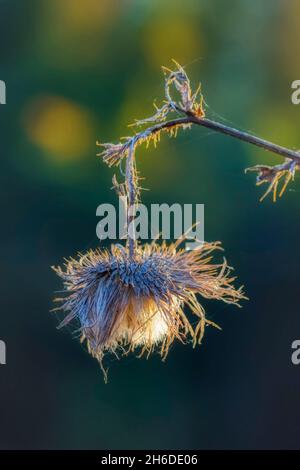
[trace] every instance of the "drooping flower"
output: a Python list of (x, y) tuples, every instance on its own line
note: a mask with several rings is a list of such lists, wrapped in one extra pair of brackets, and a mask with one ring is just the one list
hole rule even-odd
[[(179, 248), (179, 242), (168, 245), (164, 242), (160, 245), (154, 243), (137, 246), (134, 259), (129, 256), (128, 248), (120, 245), (113, 245), (107, 250), (96, 249), (66, 261), (64, 269), (54, 268), (55, 272), (64, 280), (65, 298), (55, 299), (61, 302), (60, 308), (67, 314), (59, 326), (75, 321), (81, 334), (81, 340), (87, 342), (89, 352), (102, 363), (105, 352), (127, 352), (139, 349), (141, 354), (149, 354), (156, 348), (165, 359), (170, 345), (175, 339), (185, 342), (190, 339), (194, 345), (201, 342), (206, 324), (216, 325), (205, 317), (204, 309), (197, 298), (197, 293), (205, 298), (222, 300), (228, 303), (237, 304), (244, 296), (242, 288), (236, 289), (233, 284), (234, 278), (225, 260), (220, 264), (213, 264), (211, 253), (217, 249), (221, 249), (219, 242), (213, 243), (205, 243), (197, 249), (189, 251)], [(186, 305), (196, 317), (196, 325), (189, 320), (184, 310)]]
[[(155, 114), (149, 118), (137, 120), (133, 125), (140, 126), (151, 125), (132, 136), (124, 138), (118, 143), (97, 143), (102, 149), (99, 155), (109, 167), (118, 167), (124, 179), (120, 184), (114, 175), (113, 187), (118, 195), (126, 198), (127, 214), (127, 239), (125, 248), (117, 243), (106, 250), (96, 249), (67, 260), (64, 267), (53, 268), (64, 281), (64, 297), (56, 300), (60, 302), (59, 308), (66, 314), (60, 326), (75, 323), (82, 341), (87, 343), (89, 352), (99, 361), (106, 377), (106, 372), (102, 365), (103, 356), (108, 352), (116, 354), (139, 350), (140, 355), (158, 350), (164, 360), (173, 341), (190, 342), (195, 345), (201, 342), (206, 325), (219, 326), (207, 319), (199, 297), (221, 300), (227, 303), (239, 305), (239, 301), (245, 298), (242, 288), (236, 289), (231, 271), (225, 260), (219, 264), (212, 262), (212, 252), (221, 248), (219, 242), (202, 244), (196, 249), (187, 252), (179, 246), (182, 240), (168, 245), (164, 242), (139, 245), (130, 232), (133, 219), (132, 211), (140, 201), (140, 177), (136, 168), (135, 151), (144, 142), (148, 147), (151, 142), (156, 146), (163, 131), (174, 137), (178, 130), (190, 128), (194, 123), (224, 131), (224, 126), (205, 119), (205, 105), (200, 86), (193, 92), (185, 69), (175, 62), (176, 70), (165, 69), (165, 99), (160, 107), (155, 106)], [(230, 129), (230, 135), (235, 135), (238, 131)], [(169, 113), (175, 115), (174, 119), (168, 120)], [(125, 161), (125, 172), (120, 166)]]

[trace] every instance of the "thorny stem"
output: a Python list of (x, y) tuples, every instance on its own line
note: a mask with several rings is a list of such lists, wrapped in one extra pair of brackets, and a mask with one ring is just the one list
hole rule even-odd
[[(282, 156), (297, 161), (300, 165), (300, 154), (296, 151), (294, 151), (248, 133), (206, 118), (199, 118), (189, 112), (180, 109), (180, 112), (185, 113), (186, 117), (176, 119), (160, 123), (147, 129), (148, 133), (153, 135), (163, 130), (183, 125), (193, 124), (208, 128), (246, 142), (262, 148), (266, 150)], [(140, 134), (136, 134), (135, 139), (137, 142), (140, 136), (144, 136), (144, 131)]]
[[(161, 131), (165, 130), (175, 135), (178, 129), (198, 125), (232, 137), (256, 146), (286, 158), (283, 163), (275, 166), (259, 165), (246, 169), (245, 171), (254, 171), (258, 173), (256, 180), (257, 185), (268, 183), (269, 187), (261, 200), (269, 193), (273, 192), (273, 201), (275, 202), (279, 182), (283, 181), (283, 185), (279, 194), (281, 197), (289, 182), (294, 179), (295, 171), (300, 169), (300, 152), (283, 147), (251, 134), (206, 118), (203, 104), (204, 102), (200, 84), (195, 93), (192, 92), (189, 79), (184, 69), (177, 62), (173, 61), (178, 68), (174, 71), (164, 68), (162, 69), (170, 74), (165, 78), (165, 100), (160, 108), (155, 105), (156, 111), (154, 115), (149, 118), (135, 121), (135, 125), (147, 125), (152, 122), (154, 124), (131, 137), (127, 137), (125, 143), (111, 144), (98, 144), (104, 146), (104, 151), (99, 154), (109, 166), (118, 165), (123, 157), (127, 157), (125, 182), (128, 202), (129, 206), (127, 215), (129, 242), (128, 240), (129, 252), (133, 257), (135, 246), (135, 239), (129, 235), (130, 225), (133, 219), (132, 210), (137, 201), (137, 196), (139, 190), (135, 165), (135, 148), (143, 142), (149, 143), (152, 139), (156, 143), (160, 136)], [(172, 99), (170, 92), (171, 85), (180, 94), (180, 101)], [(179, 117), (174, 119), (167, 119), (170, 112), (178, 113)], [(196, 97), (200, 98), (198, 102)]]
[(130, 233), (130, 228), (134, 219), (134, 207), (136, 202), (137, 192), (137, 182), (135, 172), (135, 144), (134, 139), (131, 143), (127, 159), (126, 160), (126, 173), (125, 180), (126, 178), (127, 196), (127, 224), (128, 240), (129, 254), (130, 258), (134, 258), (135, 243), (134, 234), (134, 230), (131, 230), (132, 233)]
[(222, 124), (205, 118), (198, 118), (191, 115), (190, 122), (204, 127), (209, 128), (222, 133), (238, 139), (252, 144), (279, 155), (295, 160), (300, 163), (300, 156), (298, 152), (289, 149), (278, 145), (261, 138), (255, 136), (246, 132), (242, 131), (236, 129)]

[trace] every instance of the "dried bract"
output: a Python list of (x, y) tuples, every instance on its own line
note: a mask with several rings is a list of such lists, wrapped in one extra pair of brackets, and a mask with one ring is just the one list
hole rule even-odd
[[(116, 144), (108, 143), (102, 143), (97, 142), (97, 145), (103, 147), (103, 151), (98, 154), (109, 167), (119, 165), (123, 158), (127, 156), (131, 146), (136, 147), (144, 143), (148, 146), (150, 142), (153, 142), (155, 147), (160, 138), (161, 132), (165, 132), (172, 136), (176, 136), (179, 128), (186, 129), (191, 127), (191, 123), (186, 122), (178, 123), (175, 122), (169, 126), (159, 127), (166, 120), (170, 113), (185, 113), (202, 119), (205, 115), (203, 97), (201, 93), (201, 88), (200, 84), (193, 94), (191, 87), (190, 82), (186, 73), (183, 68), (178, 63), (174, 61), (177, 68), (173, 71), (164, 67), (163, 68), (165, 75), (165, 100), (160, 108), (155, 105), (155, 115), (146, 118), (137, 120), (130, 126), (144, 126), (153, 123), (154, 125), (136, 134), (132, 137), (123, 138), (124, 142), (120, 142)], [(172, 84), (178, 92), (181, 100), (178, 102), (171, 97), (170, 90)]]
[(260, 185), (266, 183), (270, 184), (269, 185), (266, 191), (260, 199), (261, 202), (269, 193), (273, 193), (273, 202), (276, 202), (279, 182), (283, 179), (283, 184), (281, 188), (279, 193), (279, 197), (281, 197), (285, 191), (290, 181), (294, 179), (295, 171), (300, 168), (299, 164), (295, 161), (291, 159), (286, 159), (284, 163), (273, 166), (261, 165), (256, 165), (252, 167), (246, 169), (245, 172), (249, 172), (250, 171), (258, 173), (256, 180), (256, 185)]

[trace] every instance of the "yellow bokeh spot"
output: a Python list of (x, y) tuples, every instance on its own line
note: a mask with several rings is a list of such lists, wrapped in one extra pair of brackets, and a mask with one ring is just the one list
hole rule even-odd
[(278, 55), (279, 61), (278, 67), (283, 78), (291, 81), (298, 78), (299, 74), (299, 62), (298, 58), (300, 53), (300, 33), (299, 26), (300, 4), (299, 0), (290, 0), (289, 2), (285, 2), (284, 7), (281, 8), (281, 19), (276, 30), (271, 31), (270, 35), (276, 33), (275, 38), (277, 42), (274, 48)]
[(60, 24), (69, 30), (81, 32), (92, 29), (96, 31), (100, 29), (107, 22), (114, 19), (114, 17), (118, 11), (118, 3), (111, 0), (86, 0), (82, 1), (74, 0), (52, 0), (49, 5), (49, 8), (53, 10), (60, 19)]
[(126, 2), (122, 2), (111, 0), (50, 0), (52, 1), (40, 2), (40, 7), (41, 11), (37, 27), (39, 28), (38, 34), (39, 40), (36, 45), (40, 60), (45, 61), (48, 67), (50, 66), (60, 69), (64, 69), (98, 63), (105, 54), (110, 33), (114, 25), (118, 20)]
[(37, 145), (43, 149), (52, 160), (61, 161), (71, 161), (85, 156), (89, 151), (94, 141), (94, 124), (93, 116), (87, 110), (72, 102), (62, 97), (54, 96), (42, 96), (31, 101), (25, 109), (23, 123), (28, 136)]
[(153, 20), (145, 30), (144, 42), (145, 52), (147, 58), (155, 68), (162, 65), (169, 65), (172, 58), (176, 59), (180, 64), (185, 65), (200, 58), (204, 51), (204, 43), (199, 25), (197, 26), (187, 17), (176, 15), (170, 18), (167, 14)]
[[(254, 129), (253, 133), (279, 145), (290, 148), (295, 149), (299, 148), (300, 143), (297, 116), (297, 106), (293, 106), (287, 103), (287, 106), (282, 108), (272, 105), (271, 109), (266, 111), (266, 109), (256, 110), (253, 124), (250, 128)], [(249, 163), (257, 163), (258, 155), (258, 149), (254, 146), (248, 146), (248, 152), (251, 159)], [(272, 165), (279, 163), (278, 156), (269, 152), (264, 163)]]

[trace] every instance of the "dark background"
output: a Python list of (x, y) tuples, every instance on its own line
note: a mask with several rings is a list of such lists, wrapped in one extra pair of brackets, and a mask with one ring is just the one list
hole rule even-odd
[(139, 170), (147, 177), (146, 186), (152, 190), (144, 194), (144, 202), (205, 203), (205, 236), (208, 241), (222, 240), (229, 263), (233, 266), (250, 299), (242, 309), (212, 301), (203, 301), (208, 317), (222, 325), (223, 332), (208, 329), (202, 346), (194, 350), (189, 346), (174, 344), (165, 363), (156, 355), (147, 360), (130, 357), (119, 360), (108, 358), (109, 383), (105, 386), (100, 368), (68, 330), (57, 331), (58, 317), (50, 311), (54, 294), (62, 285), (49, 266), (61, 264), (63, 258), (97, 245), (95, 211), (100, 202), (116, 202), (114, 193), (110, 190), (112, 173), (96, 156), (95, 140), (114, 141), (132, 132), (125, 126), (136, 118), (151, 115), (153, 98), (163, 96), (161, 65), (171, 65), (172, 57), (184, 64), (194, 84), (201, 80), (209, 116), (295, 149), (300, 147), (300, 108), (291, 104), (291, 82), (300, 78), (300, 2), (296, 0), (237, 0), (1, 0), (0, 5), (0, 77), (7, 85), (7, 104), (0, 107), (1, 163), (1, 303), (0, 338), (7, 344), (7, 365), (0, 367), (0, 448), (5, 449), (131, 449), (146, 448), (201, 449), (300, 448), (300, 368), (291, 363), (291, 342), (300, 338), (299, 287), (299, 209), (300, 183), (297, 177), (281, 201), (258, 203), (263, 188), (255, 188), (253, 175), (243, 175), (244, 168), (259, 163), (279, 163), (281, 159), (251, 146), (199, 128), (180, 134), (176, 140), (164, 136), (158, 149), (140, 149), (138, 155)]

